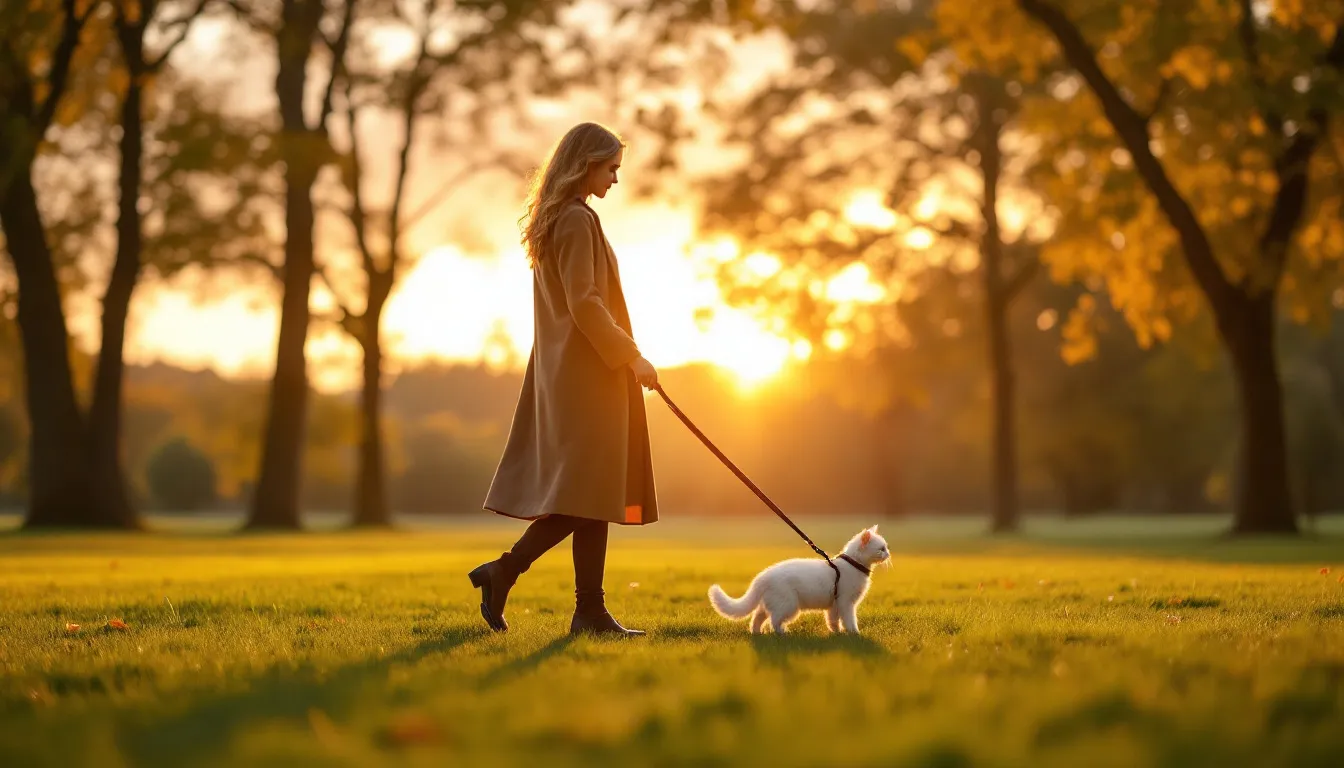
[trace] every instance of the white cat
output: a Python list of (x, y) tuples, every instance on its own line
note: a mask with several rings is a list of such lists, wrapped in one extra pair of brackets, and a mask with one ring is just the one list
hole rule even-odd
[(838, 597), (836, 597), (836, 571), (825, 561), (818, 558), (800, 558), (783, 561), (767, 567), (753, 579), (745, 595), (739, 599), (730, 598), (717, 583), (709, 588), (708, 596), (715, 610), (725, 618), (736, 621), (751, 617), (751, 633), (759, 634), (768, 618), (777, 634), (785, 634), (787, 625), (804, 610), (825, 610), (827, 627), (834, 632), (858, 633), (857, 608), (870, 587), (872, 565), (889, 561), (890, 555), (886, 541), (877, 532), (877, 526), (873, 526), (852, 537), (842, 554), (831, 560), (839, 570)]

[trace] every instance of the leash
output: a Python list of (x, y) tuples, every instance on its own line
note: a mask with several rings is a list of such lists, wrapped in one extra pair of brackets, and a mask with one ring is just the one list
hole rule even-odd
[(705, 446), (752, 491), (781, 519), (808, 544), (813, 551), (825, 560), (835, 573), (835, 585), (833, 591), (833, 600), (838, 600), (838, 587), (840, 576), (839, 568), (828, 554), (816, 544), (744, 473), (720, 450), (710, 440), (670, 398), (659, 383), (653, 387), (670, 409)]

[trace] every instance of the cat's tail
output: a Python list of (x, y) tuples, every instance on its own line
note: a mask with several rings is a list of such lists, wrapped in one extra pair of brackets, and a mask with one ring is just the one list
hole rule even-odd
[(754, 580), (743, 597), (735, 599), (727, 595), (721, 587), (717, 584), (712, 585), (708, 591), (709, 600), (716, 611), (725, 618), (732, 620), (742, 620), (752, 615), (760, 604), (763, 590), (760, 580)]

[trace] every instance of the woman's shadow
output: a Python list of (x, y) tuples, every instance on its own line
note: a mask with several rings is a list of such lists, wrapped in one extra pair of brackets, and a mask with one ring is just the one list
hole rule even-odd
[(462, 626), (448, 628), (436, 636), (387, 656), (359, 660), (324, 675), (313, 675), (310, 670), (293, 672), (277, 668), (263, 673), (238, 692), (219, 696), (203, 695), (174, 716), (148, 726), (129, 718), (117, 725), (117, 743), (139, 764), (157, 764), (167, 759), (191, 762), (195, 757), (216, 754), (235, 736), (257, 723), (273, 719), (302, 721), (314, 707), (339, 718), (356, 708), (363, 699), (370, 685), (386, 678), (389, 670), (399, 665), (412, 665), (427, 657), (444, 654), (490, 635), (484, 628)]

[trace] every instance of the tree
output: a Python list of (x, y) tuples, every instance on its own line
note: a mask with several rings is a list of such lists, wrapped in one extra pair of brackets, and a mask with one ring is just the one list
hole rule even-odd
[[(300, 528), (299, 500), (303, 435), (308, 399), (307, 366), (305, 348), (310, 322), (310, 284), (316, 271), (313, 245), (315, 212), (312, 192), (320, 170), (334, 159), (328, 136), (328, 121), (333, 108), (335, 90), (342, 71), (358, 0), (343, 0), (337, 13), (323, 0), (279, 0), (278, 19), (269, 23), (243, 0), (229, 0), (241, 17), (274, 37), (278, 67), (275, 85), (280, 114), (279, 154), (284, 164), (285, 192), (285, 237), (280, 325), (274, 374), (268, 399), (264, 442), (258, 481), (246, 527), (251, 528)], [(306, 106), (310, 66), (319, 45), (329, 51), (328, 65), (316, 92), (322, 94), (315, 115), (310, 118)]]
[[(1325, 230), (1320, 217), (1339, 205), (1314, 193), (1339, 172), (1338, 161), (1319, 151), (1339, 125), (1332, 119), (1344, 105), (1339, 71), (1344, 67), (1344, 8), (1337, 2), (1318, 5), (1275, 4), (1259, 16), (1250, 0), (1236, 4), (1089, 3), (1007, 0), (948, 9), (944, 19), (964, 36), (963, 55), (991, 63), (1054, 48), (1077, 74), (1053, 83), (1055, 104), (1048, 108), (1055, 130), (1052, 152), (1060, 177), (1053, 199), (1072, 228), (1048, 257), (1059, 274), (1099, 271), (1107, 275), (1112, 295), (1143, 334), (1169, 335), (1171, 314), (1189, 313), (1193, 296), (1168, 282), (1173, 272), (1163, 254), (1180, 252), (1185, 268), (1212, 314), (1236, 384), (1241, 419), (1239, 485), (1233, 530), (1239, 533), (1295, 531), (1284, 430), (1284, 398), (1274, 338), (1280, 300), (1298, 261), (1314, 264), (1339, 252), (1304, 254), (1304, 226)], [(1021, 21), (1030, 17), (1054, 45), (1039, 44)], [(1138, 178), (1151, 196), (1135, 196), (1133, 178)], [(1076, 96), (1081, 84), (1092, 99)]]
[[(174, 50), (185, 40), (192, 21), (204, 11), (207, 0), (197, 0), (166, 21), (157, 18), (163, 7), (158, 0), (116, 0), (114, 22), (125, 76), (120, 118), (118, 193), (117, 250), (102, 304), (102, 332), (89, 418), (91, 480), (93, 497), (106, 508), (106, 514), (129, 527), (135, 527), (135, 514), (129, 501), (121, 459), (121, 417), (123, 406), (124, 346), (130, 302), (142, 270), (144, 226), (140, 205), (145, 192), (145, 137), (144, 92), (151, 79), (161, 72)], [(169, 36), (169, 42), (157, 53), (146, 51), (145, 38), (149, 29)]]
[[(726, 232), (743, 242), (743, 250), (777, 255), (783, 263), (769, 296), (754, 290), (748, 299), (776, 306), (786, 299), (779, 291), (815, 293), (812, 280), (871, 279), (884, 286), (900, 317), (927, 309), (907, 306), (921, 291), (922, 271), (948, 269), (975, 277), (991, 386), (992, 464), (991, 518), (993, 531), (1015, 530), (1019, 516), (1015, 370), (1008, 319), (1013, 302), (1037, 272), (1036, 243), (1043, 235), (1021, 224), (1040, 216), (1023, 178), (1031, 156), (1028, 138), (1014, 121), (1024, 86), (1016, 73), (993, 75), (958, 60), (937, 28), (928, 4), (853, 7), (782, 3), (752, 21), (787, 31), (793, 64), (728, 114), (730, 141), (746, 150), (744, 167), (707, 180), (703, 219), (706, 230)], [(859, 309), (844, 299), (828, 310), (832, 320), (816, 325), (872, 326), (886, 303)], [(760, 284), (750, 270), (731, 269), (727, 278)], [(897, 323), (896, 332), (910, 344), (910, 326)], [(827, 304), (825, 297), (811, 295), (807, 305)], [(1013, 215), (1014, 227), (1002, 224), (1004, 210)], [(732, 109), (716, 105), (719, 117)]]
[(214, 501), (216, 497), (216, 480), (214, 467), (209, 457), (183, 438), (177, 437), (163, 444), (151, 457), (147, 466), (147, 477), (151, 494), (161, 507), (175, 511), (189, 511), (198, 509)]
[[(355, 526), (385, 526), (390, 524), (381, 418), (383, 357), (381, 316), (399, 275), (410, 266), (409, 232), (474, 173), (494, 165), (507, 165), (507, 159), (485, 134), (485, 117), (509, 105), (513, 93), (496, 87), (527, 53), (540, 53), (539, 43), (521, 27), (553, 9), (553, 3), (515, 2), (469, 7), (439, 0), (420, 0), (397, 8), (390, 23), (400, 22), (414, 29), (415, 51), (406, 67), (382, 73), (368, 60), (376, 57), (361, 50), (360, 62), (352, 60), (343, 76), (348, 150), (342, 157), (342, 184), (350, 203), (342, 208), (353, 232), (364, 284), (362, 311), (346, 300), (323, 268), (318, 270), (338, 303), (340, 325), (358, 344), (362, 352), (361, 431), (353, 518)], [(453, 150), (458, 169), (441, 182), (436, 191), (407, 212), (412, 159), (429, 127), (421, 124), (439, 115), (437, 150)], [(395, 118), (401, 135), (393, 148), (391, 195), (367, 196), (364, 160), (385, 137), (380, 131), (375, 142), (367, 126), (369, 116)], [(443, 28), (472, 30), (447, 45), (435, 39), (434, 30)]]
[(68, 526), (126, 526), (130, 522), (113, 515), (90, 494), (86, 426), (76, 399), (69, 356), (69, 336), (56, 272), (33, 181), (33, 169), (41, 144), (56, 120), (70, 80), (71, 67), (86, 26), (101, 4), (62, 0), (57, 9), (55, 2), (7, 4), (0, 16), (0, 116), (0, 223), (18, 283), (17, 319), (23, 343), (26, 399), (30, 421), (29, 480), (29, 512), (24, 525), (35, 527)]

